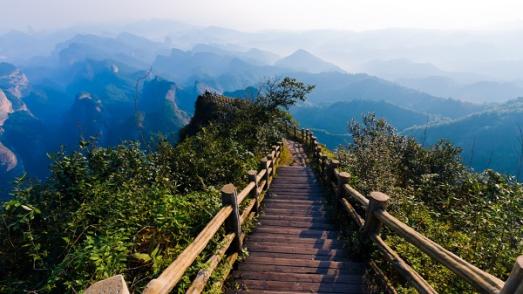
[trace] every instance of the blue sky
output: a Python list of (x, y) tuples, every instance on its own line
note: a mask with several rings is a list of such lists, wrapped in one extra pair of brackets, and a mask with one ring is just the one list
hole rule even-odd
[(316, 29), (367, 30), (397, 27), (447, 29), (477, 29), (523, 27), (523, 0), (499, 0), (495, 1), (473, 0), (351, 0), (170, 0), (0, 0), (1, 13), (0, 22), (0, 29), (17, 29), (24, 30), (30, 27), (36, 30), (42, 30), (66, 27), (71, 25), (91, 23), (124, 22), (147, 19), (165, 19), (176, 20), (198, 25), (213, 25), (246, 30), (262, 30), (269, 29), (292, 30)]

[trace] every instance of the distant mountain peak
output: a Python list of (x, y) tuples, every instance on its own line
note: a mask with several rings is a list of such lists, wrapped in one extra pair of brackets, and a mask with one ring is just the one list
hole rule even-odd
[(341, 68), (318, 57), (307, 51), (303, 49), (298, 49), (288, 56), (281, 59), (277, 61), (275, 65), (281, 67), (289, 69), (296, 71), (302, 71), (311, 73), (332, 72), (344, 72)]

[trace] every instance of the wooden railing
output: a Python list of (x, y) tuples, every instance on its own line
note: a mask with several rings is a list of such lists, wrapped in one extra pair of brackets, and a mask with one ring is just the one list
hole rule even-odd
[[(237, 259), (242, 249), (242, 244), (246, 234), (242, 232), (242, 225), (252, 219), (257, 212), (265, 196), (265, 191), (269, 188), (277, 169), (284, 143), (279, 142), (266, 157), (261, 160), (259, 171), (252, 170), (247, 173), (250, 181), (238, 194), (236, 187), (232, 184), (225, 185), (221, 190), (222, 202), (223, 206), (189, 245), (185, 249), (159, 276), (148, 283), (143, 293), (152, 294), (161, 294), (170, 293), (176, 286), (189, 268), (214, 237), (220, 228), (224, 225), (226, 233), (219, 247), (207, 261), (204, 268), (199, 271), (186, 293), (201, 293), (215, 269), (225, 257), (226, 269), (230, 269)], [(107, 279), (106, 287), (103, 281), (98, 282), (85, 291), (88, 293), (94, 293), (101, 289), (106, 293), (124, 293), (127, 289), (125, 282), (119, 283), (117, 287), (124, 287), (125, 290), (110, 288), (115, 286), (114, 277)], [(248, 201), (241, 212), (240, 206), (244, 201)], [(224, 280), (228, 276), (229, 272), (224, 272), (223, 276)], [(118, 276), (118, 281), (122, 280), (122, 276)], [(90, 292), (90, 288), (95, 290)]]
[[(295, 138), (303, 143), (312, 155), (313, 160), (318, 168), (321, 178), (334, 190), (333, 199), (338, 211), (345, 211), (360, 228), (362, 235), (373, 241), (380, 252), (395, 268), (401, 276), (421, 293), (436, 293), (429, 283), (425, 280), (386, 243), (380, 236), (380, 230), (383, 225), (465, 280), (478, 291), (482, 293), (499, 293), (503, 294), (516, 293), (523, 294), (523, 255), (517, 258), (509, 278), (504, 282), (498, 278), (474, 266), (402, 222), (386, 211), (389, 196), (380, 192), (372, 192), (366, 197), (349, 185), (350, 174), (338, 171), (339, 161), (334, 159), (329, 159), (322, 150), (322, 146), (310, 130), (299, 129), (294, 126), (287, 126), (288, 133)], [(361, 216), (353, 206), (358, 206), (365, 215)]]

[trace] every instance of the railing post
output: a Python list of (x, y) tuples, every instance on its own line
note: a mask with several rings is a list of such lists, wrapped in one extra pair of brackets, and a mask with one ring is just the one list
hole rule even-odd
[(317, 162), (320, 166), (321, 163), (320, 161), (321, 159), (321, 147), (317, 144), (316, 143), (314, 149), (315, 147), (314, 157)]
[(321, 152), (320, 158), (321, 162), (321, 166), (322, 178), (325, 183), (328, 183), (328, 173), (327, 169), (328, 163), (328, 158), (326, 154), (322, 153)]
[(259, 191), (258, 193), (259, 183), (257, 177), (257, 171), (255, 170), (249, 170), (248, 173), (248, 177), (250, 181), (254, 182), (255, 186), (252, 190), (251, 193), (251, 197), (255, 199), (255, 205), (253, 209), (255, 213), (258, 213), (259, 211), (260, 206), (259, 199)]
[(294, 124), (293, 128), (294, 134), (294, 138), (297, 138), (297, 128)]
[(523, 255), (518, 256), (514, 265), (511, 273), (500, 292), (500, 294), (519, 294), (523, 293)]
[(271, 166), (272, 164), (272, 175), (273, 179), (276, 173), (276, 167), (277, 155), (276, 157), (277, 151), (277, 147), (275, 144), (272, 148), (274, 155), (272, 157), (272, 161)]
[(308, 148), (311, 142), (310, 137), (310, 131), (311, 130), (307, 129), (305, 131), (305, 139), (306, 139), (304, 144), (306, 147), (307, 148)]
[(225, 228), (226, 232), (230, 233), (232, 232), (236, 234), (233, 242), (231, 245), (231, 249), (235, 252), (239, 252), (242, 250), (241, 233), (241, 228), (239, 208), (237, 200), (237, 192), (235, 186), (232, 184), (227, 184), (222, 187), (221, 191), (222, 205), (225, 206), (232, 205), (233, 211), (230, 215), (225, 222)]
[(332, 160), (331, 160), (329, 168), (329, 181), (336, 183), (337, 183), (336, 173), (336, 169), (338, 168), (340, 163), (339, 162), (339, 161), (334, 159)]
[[(268, 166), (267, 172), (268, 170), (268, 177), (267, 179), (269, 182), (269, 178), (273, 179), (272, 178), (274, 170), (274, 159), (271, 153), (267, 157), (268, 162), (267, 166)], [(270, 174), (269, 172), (269, 168), (271, 168)]]
[(267, 157), (263, 158), (262, 158), (260, 162), (260, 166), (261, 168), (266, 170), (265, 176), (266, 184), (266, 190), (268, 190), (269, 186), (269, 181), (270, 177), (269, 172), (269, 166)]
[(368, 236), (376, 234), (377, 235), (379, 234), (382, 224), (380, 220), (374, 216), (374, 212), (378, 210), (386, 210), (388, 204), (389, 196), (383, 193), (374, 191), (370, 193), (369, 204), (366, 217), (365, 224), (363, 228), (363, 233)]
[(344, 185), (348, 183), (350, 179), (351, 175), (349, 173), (345, 172), (341, 172), (338, 174), (337, 181), (336, 198), (335, 203), (335, 207), (337, 212), (340, 213), (340, 203), (341, 199), (345, 196), (346, 192), (345, 191)]
[(302, 143), (306, 144), (304, 143), (306, 143), (305, 130), (306, 129), (302, 129), (300, 130), (301, 132), (301, 139)]

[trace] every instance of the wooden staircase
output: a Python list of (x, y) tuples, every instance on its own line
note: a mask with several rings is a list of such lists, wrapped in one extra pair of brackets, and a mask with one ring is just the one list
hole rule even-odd
[(280, 167), (277, 176), (272, 183), (264, 203), (264, 207), (255, 230), (247, 239), (245, 246), (249, 250), (249, 255), (233, 274), (239, 288), (236, 292), (271, 293), (366, 293), (366, 288), (362, 278), (366, 265), (349, 260), (342, 241), (338, 240), (338, 232), (336, 227), (327, 215), (327, 209), (324, 204), (324, 190), (310, 167), (305, 166), (306, 157), (300, 144), (289, 142), (295, 161), (292, 166)]

